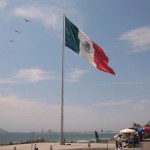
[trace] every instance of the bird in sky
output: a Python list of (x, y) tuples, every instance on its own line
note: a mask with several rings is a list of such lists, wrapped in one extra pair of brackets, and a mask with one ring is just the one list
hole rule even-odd
[(16, 31), (14, 32), (21, 33), (21, 32), (17, 30), (13, 30)]
[(30, 20), (25, 18), (23, 19), (27, 22), (30, 22)]
[(14, 41), (9, 39), (10, 42), (14, 42)]

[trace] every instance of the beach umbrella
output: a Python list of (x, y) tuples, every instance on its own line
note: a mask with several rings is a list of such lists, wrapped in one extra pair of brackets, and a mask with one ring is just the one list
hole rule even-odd
[(135, 130), (127, 128), (125, 129), (120, 130), (120, 133), (134, 133), (135, 131)]
[(114, 139), (117, 139), (118, 137), (124, 135), (121, 133), (114, 135)]
[(150, 127), (149, 126), (145, 126), (142, 128), (146, 131), (150, 131)]
[(144, 129), (140, 127), (141, 128), (139, 128), (134, 129), (138, 132), (144, 132)]

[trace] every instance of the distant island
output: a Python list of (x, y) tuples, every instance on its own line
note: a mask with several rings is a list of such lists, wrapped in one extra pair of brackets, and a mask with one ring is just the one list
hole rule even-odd
[(7, 131), (1, 128), (0, 129), (0, 133), (7, 133)]

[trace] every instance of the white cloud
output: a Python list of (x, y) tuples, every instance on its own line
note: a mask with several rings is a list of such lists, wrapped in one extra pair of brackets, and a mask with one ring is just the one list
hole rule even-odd
[[(76, 7), (76, 2), (72, 1), (55, 1), (47, 4), (47, 5), (41, 1), (35, 4), (30, 3), (30, 5), (22, 6), (19, 7), (19, 6), (13, 9), (13, 14), (16, 16), (27, 18), (31, 19), (32, 20), (30, 21), (35, 20), (40, 23), (46, 27), (51, 27), (54, 31), (61, 30), (62, 32), (63, 20), (63, 15), (66, 14), (70, 14), (74, 16), (81, 16), (79, 17), (80, 19), (82, 15), (80, 13), (77, 6)], [(75, 7), (70, 7), (70, 6), (74, 6)]]
[(7, 0), (0, 0), (0, 9), (4, 8), (7, 4)]
[[(60, 119), (61, 114), (60, 113), (60, 108), (61, 108), (59, 104), (55, 104), (40, 102), (38, 102), (32, 99), (24, 99), (11, 95), (9, 96), (0, 96), (0, 109), (1, 127), (9, 131), (15, 131), (13, 130), (20, 131), (30, 131), (34, 130), (38, 131), (42, 129), (42, 128), (47, 129), (51, 128), (53, 130), (60, 130)], [(73, 131), (77, 126), (81, 127), (75, 130), (77, 131), (84, 130), (85, 128), (85, 123), (90, 123), (89, 119), (86, 119), (88, 121), (85, 121), (85, 116), (86, 117), (92, 118), (93, 114), (93, 111), (81, 106), (74, 106), (69, 105), (68, 107), (66, 104), (64, 112), (65, 116), (65, 127), (67, 130)], [(80, 124), (79, 122), (80, 119)]]
[(123, 34), (120, 38), (121, 40), (125, 40), (125, 41), (129, 42), (129, 43), (131, 47), (132, 48), (134, 49), (133, 52), (139, 52), (143, 51), (150, 50), (150, 26), (145, 26), (143, 27), (137, 28)]
[(119, 100), (121, 101), (109, 100), (111, 101), (107, 101), (99, 103), (98, 102), (98, 106), (116, 106), (123, 105), (128, 103), (128, 100)]
[(38, 102), (32, 99), (24, 99), (11, 95), (9, 96), (0, 96), (0, 117), (2, 122), (4, 122), (0, 125), (4, 126), (5, 129), (11, 130), (16, 130), (25, 131), (23, 130), (29, 131), (33, 129), (42, 129), (43, 127), (47, 127), (48, 130), (50, 124), (51, 125), (52, 125), (55, 130), (55, 127), (59, 128), (58, 127), (56, 124), (58, 124), (59, 120), (59, 116), (60, 106), (58, 105), (51, 105), (50, 103)]
[(77, 82), (81, 79), (84, 74), (88, 72), (88, 70), (84, 69), (76, 69), (72, 70), (68, 73), (67, 78), (68, 81), (73, 82)]
[(33, 69), (23, 69), (19, 70), (17, 74), (17, 78), (22, 79), (24, 79), (30, 82), (37, 82), (43, 80), (51, 80), (49, 79), (53, 80), (51, 79), (56, 79), (56, 76), (52, 73), (47, 72), (42, 70), (43, 69), (37, 69), (39, 68), (35, 69), (35, 68)]
[[(0, 96), (0, 108), (1, 128), (10, 131), (24, 132), (29, 132), (33, 130), (38, 131), (42, 129), (46, 130), (50, 128), (53, 130), (60, 131), (60, 104), (53, 104), (46, 102), (42, 102), (44, 101), (39, 102), (34, 99), (25, 99), (12, 95), (6, 96)], [(135, 111), (138, 109), (131, 109), (135, 105), (131, 103), (131, 107), (125, 104), (130, 102), (125, 100), (120, 101), (109, 101), (105, 103), (100, 103), (104, 106), (114, 106), (112, 105), (120, 106), (121, 111), (120, 113), (115, 109), (96, 109), (97, 105), (93, 106), (88, 106), (64, 105), (64, 130), (69, 131), (86, 131), (98, 129), (105, 127), (105, 129), (118, 129), (124, 127), (128, 127), (128, 124), (130, 124), (137, 119), (137, 123), (140, 119), (141, 115), (142, 119), (147, 121), (147, 119), (149, 112), (149, 100), (142, 100), (139, 104), (148, 105), (146, 109), (139, 111)], [(116, 120), (120, 120), (121, 123), (116, 125)], [(130, 118), (129, 116), (130, 113)]]
[(0, 80), (0, 84), (16, 84), (28, 82), (37, 82), (45, 80), (55, 80), (59, 78), (56, 74), (55, 72), (48, 72), (43, 70), (39, 68), (34, 68), (30, 69), (22, 69), (18, 71), (17, 72), (17, 73), (10, 75), (12, 76), (6, 79), (2, 79)]
[(38, 20), (43, 24), (47, 26), (49, 26), (55, 28), (56, 24), (57, 26), (60, 18), (59, 17), (62, 13), (61, 14), (62, 10), (61, 9), (57, 9), (54, 7), (41, 7), (35, 6), (31, 6), (29, 7), (24, 7), (16, 8), (14, 11), (15, 15), (25, 17), (27, 17), (31, 19), (34, 18), (32, 19), (36, 19)]
[(17, 81), (9, 79), (3, 79), (5, 80), (0, 80), (0, 84), (8, 84), (19, 83)]
[(138, 102), (133, 106), (134, 110), (139, 111), (140, 110), (141, 111), (145, 111), (147, 107), (148, 108), (150, 104), (150, 101), (148, 100), (143, 100), (139, 102)]

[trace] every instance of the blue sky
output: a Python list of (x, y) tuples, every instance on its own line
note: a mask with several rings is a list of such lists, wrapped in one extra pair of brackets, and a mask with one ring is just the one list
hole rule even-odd
[[(61, 90), (61, 62), (63, 18), (64, 14), (79, 28), (91, 38), (91, 39), (102, 47), (109, 58), (109, 66), (113, 68), (116, 74), (115, 76), (101, 71), (93, 67), (70, 49), (65, 46), (64, 75), (64, 131), (91, 131), (104, 129), (105, 130), (118, 130), (131, 126), (133, 122), (144, 124), (149, 121), (150, 107), (150, 21), (149, 17), (150, 11), (150, 0), (123, 1), (117, 0), (113, 1), (103, 0), (75, 0), (4, 0), (0, 0), (0, 53), (0, 123), (0, 128), (10, 131), (22, 131), (26, 132), (34, 130), (37, 131), (52, 129), (54, 131), (60, 131), (60, 112)], [(29, 19), (31, 22), (25, 22), (24, 18)], [(20, 33), (13, 31), (17, 29)]]

